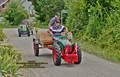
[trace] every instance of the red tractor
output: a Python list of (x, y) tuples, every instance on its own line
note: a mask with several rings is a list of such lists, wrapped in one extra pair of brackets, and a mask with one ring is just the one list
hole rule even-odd
[(65, 44), (68, 40), (69, 41), (65, 36), (59, 36), (57, 40), (52, 37), (51, 38), (48, 32), (38, 32), (36, 38), (33, 39), (33, 45), (35, 56), (38, 56), (39, 54), (39, 48), (43, 47), (51, 49), (53, 54), (53, 60), (55, 65), (57, 66), (61, 65), (61, 60), (62, 58), (65, 62), (73, 64), (80, 64), (81, 62), (82, 56), (81, 52), (80, 47), (77, 43)]

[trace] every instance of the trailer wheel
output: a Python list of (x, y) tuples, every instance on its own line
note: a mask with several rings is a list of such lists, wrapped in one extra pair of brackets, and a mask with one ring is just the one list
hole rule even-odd
[(39, 45), (35, 43), (35, 39), (33, 39), (33, 46), (34, 54), (35, 56), (39, 56)]
[(77, 50), (78, 62), (75, 62), (75, 64), (80, 64), (82, 59), (82, 54), (79, 46), (78, 46)]

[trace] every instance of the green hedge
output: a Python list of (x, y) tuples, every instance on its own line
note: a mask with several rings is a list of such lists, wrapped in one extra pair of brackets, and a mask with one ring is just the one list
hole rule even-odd
[(18, 72), (19, 68), (17, 64), (16, 66), (16, 62), (20, 60), (21, 58), (21, 57), (20, 53), (19, 53), (14, 50), (13, 49), (11, 46), (7, 45), (6, 46), (4, 45), (1, 46), (0, 44), (0, 73), (1, 71), (3, 75), (7, 77), (6, 75), (10, 75), (10, 77), (18, 77)]
[(57, 12), (61, 12), (61, 11), (64, 7), (64, 1), (62, 0), (31, 0), (33, 4), (37, 15), (36, 18), (43, 23), (43, 22), (48, 23), (51, 17), (52, 18), (55, 14)]
[(6, 20), (8, 20), (11, 25), (16, 25), (20, 24), (22, 20), (28, 18), (27, 10), (26, 12), (20, 3), (20, 1), (18, 0), (13, 0), (9, 2), (6, 8), (6, 10), (4, 14), (2, 15), (4, 16)]

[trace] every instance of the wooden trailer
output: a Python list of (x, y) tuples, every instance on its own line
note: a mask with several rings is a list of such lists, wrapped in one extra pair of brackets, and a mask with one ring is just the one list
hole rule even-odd
[(39, 54), (39, 49), (42, 48), (48, 48), (53, 45), (53, 40), (48, 31), (40, 31), (36, 33), (35, 38), (33, 38), (33, 47), (35, 56), (38, 56)]

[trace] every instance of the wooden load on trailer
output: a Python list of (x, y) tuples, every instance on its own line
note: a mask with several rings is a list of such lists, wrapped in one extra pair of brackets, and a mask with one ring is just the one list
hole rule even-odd
[(37, 32), (36, 36), (38, 39), (43, 45), (45, 47), (48, 45), (52, 45), (53, 44), (53, 40), (49, 33), (47, 32)]

